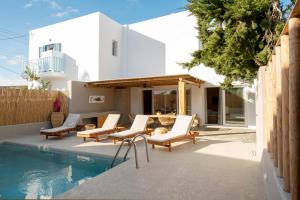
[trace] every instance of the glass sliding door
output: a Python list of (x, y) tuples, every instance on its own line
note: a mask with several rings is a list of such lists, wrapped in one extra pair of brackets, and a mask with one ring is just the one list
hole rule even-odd
[(230, 125), (244, 125), (245, 123), (245, 110), (243, 94), (243, 88), (233, 88), (233, 89), (226, 91), (225, 92), (225, 113), (224, 111), (225, 124)]
[(173, 113), (177, 113), (177, 91), (175, 90), (161, 90), (159, 91), (153, 91), (154, 108), (154, 112), (156, 113), (159, 112), (163, 114)]

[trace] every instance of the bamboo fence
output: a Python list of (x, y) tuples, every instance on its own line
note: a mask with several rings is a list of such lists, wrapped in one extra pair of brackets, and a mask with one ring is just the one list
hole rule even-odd
[(68, 114), (68, 99), (67, 95), (61, 92), (57, 91), (31, 90), (17, 89), (0, 88), (0, 126), (21, 124), (39, 122), (48, 121), (50, 120), (50, 116), (53, 110), (53, 103), (57, 97), (60, 99), (62, 104), (61, 109), (65, 116)]

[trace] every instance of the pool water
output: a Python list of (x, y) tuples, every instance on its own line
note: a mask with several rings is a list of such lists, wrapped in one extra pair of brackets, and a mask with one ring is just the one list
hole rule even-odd
[[(109, 156), (102, 156), (61, 151), (44, 148), (6, 143), (0, 143), (0, 199), (21, 199), (28, 198), (32, 199), (43, 198), (51, 198), (56, 197), (64, 192), (109, 169), (113, 158)], [(122, 162), (117, 159), (116, 165)]]

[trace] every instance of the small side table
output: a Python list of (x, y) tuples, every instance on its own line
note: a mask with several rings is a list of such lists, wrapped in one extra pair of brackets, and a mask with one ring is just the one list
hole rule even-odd
[(85, 126), (85, 130), (89, 130), (97, 128), (96, 127), (96, 125), (94, 124), (86, 124)]
[(164, 127), (159, 127), (154, 130), (154, 134), (157, 135), (164, 134), (168, 132), (168, 129)]

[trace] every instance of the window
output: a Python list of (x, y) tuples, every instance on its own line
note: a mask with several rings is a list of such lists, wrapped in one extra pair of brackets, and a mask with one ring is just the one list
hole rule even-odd
[(177, 113), (177, 91), (175, 90), (163, 90), (159, 91), (155, 91), (153, 92), (154, 106), (154, 111), (155, 113), (159, 112), (163, 114), (173, 113)]
[(55, 44), (51, 44), (45, 45), (39, 48), (39, 57), (41, 57), (41, 54), (44, 52), (52, 50), (55, 51), (61, 52), (61, 43), (53, 43)]
[(244, 124), (245, 122), (245, 112), (244, 105), (243, 92), (243, 88), (234, 88), (228, 91), (225, 91), (225, 119), (226, 124)]
[(112, 42), (112, 55), (114, 56), (118, 56), (118, 42), (114, 40)]

